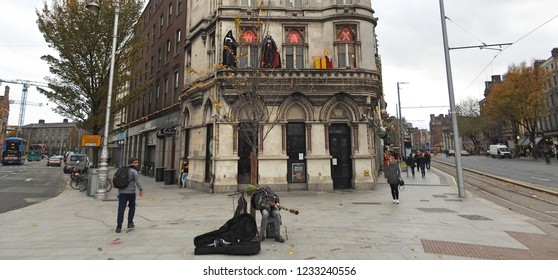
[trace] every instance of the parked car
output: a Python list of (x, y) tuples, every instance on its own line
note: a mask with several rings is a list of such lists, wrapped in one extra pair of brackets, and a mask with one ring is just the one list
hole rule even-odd
[(66, 173), (71, 173), (75, 166), (76, 168), (78, 163), (82, 167), (84, 166), (87, 167), (89, 166), (89, 161), (87, 155), (83, 154), (71, 153), (67, 155), (67, 156), (65, 164), (63, 168), (63, 172)]
[(455, 156), (455, 150), (448, 150), (446, 154), (446, 156), (449, 156), (447, 157), (451, 156)]
[(461, 156), (468, 156), (471, 155), (467, 152), (469, 151), (464, 150), (461, 151)]
[(47, 166), (61, 166), (63, 160), (61, 156), (53, 156), (49, 158), (47, 162)]

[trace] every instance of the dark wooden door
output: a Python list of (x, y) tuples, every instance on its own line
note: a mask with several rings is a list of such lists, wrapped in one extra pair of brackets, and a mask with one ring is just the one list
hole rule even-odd
[(351, 150), (350, 131), (348, 126), (343, 124), (335, 124), (330, 126), (329, 131), (329, 141), (330, 155), (332, 156), (331, 165), (331, 170), (334, 189), (347, 189), (352, 188), (352, 169)]

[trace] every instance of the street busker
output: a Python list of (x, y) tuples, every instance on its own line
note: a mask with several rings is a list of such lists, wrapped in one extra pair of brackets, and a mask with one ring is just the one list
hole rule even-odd
[(258, 186), (254, 192), (252, 196), (252, 205), (255, 209), (260, 210), (262, 216), (259, 236), (259, 240), (261, 241), (265, 240), (268, 221), (268, 219), (273, 218), (274, 228), (275, 240), (282, 243), (286, 240), (280, 235), (281, 216), (280, 211), (281, 208), (279, 196), (268, 186), (262, 187)]

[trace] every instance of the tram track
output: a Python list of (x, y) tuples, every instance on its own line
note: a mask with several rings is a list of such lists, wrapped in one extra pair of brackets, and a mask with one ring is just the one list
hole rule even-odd
[[(522, 214), (538, 221), (540, 225), (551, 225), (550, 230), (558, 232), (558, 193), (553, 191), (524, 182), (512, 180), (489, 174), (480, 171), (464, 168), (463, 173), (464, 186), (466, 190), (515, 212)], [(432, 166), (443, 172), (456, 177), (456, 172), (455, 165), (441, 161), (433, 160)]]

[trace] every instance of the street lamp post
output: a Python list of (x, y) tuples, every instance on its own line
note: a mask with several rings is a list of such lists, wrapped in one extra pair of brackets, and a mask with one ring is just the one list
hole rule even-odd
[[(111, 107), (115, 61), (115, 57), (117, 38), (118, 25), (120, 9), (118, 1), (114, 1), (114, 7), (115, 13), (113, 34), (112, 41), (111, 57), (107, 101), (105, 121), (104, 126), (104, 134), (102, 146), (101, 155), (98, 172), (99, 187), (95, 194), (95, 199), (106, 199), (107, 196), (106, 189), (108, 177), (108, 144), (109, 126)], [(86, 8), (93, 11), (100, 11), (100, 6), (97, 1), (93, 1), (85, 6)]]
[(404, 154), (404, 143), (402, 126), (403, 124), (401, 112), (400, 90), (400, 85), (403, 84), (408, 84), (408, 82), (397, 82), (397, 86), (398, 104), (399, 123), (399, 127), (400, 147), (400, 157), (402, 158)]

